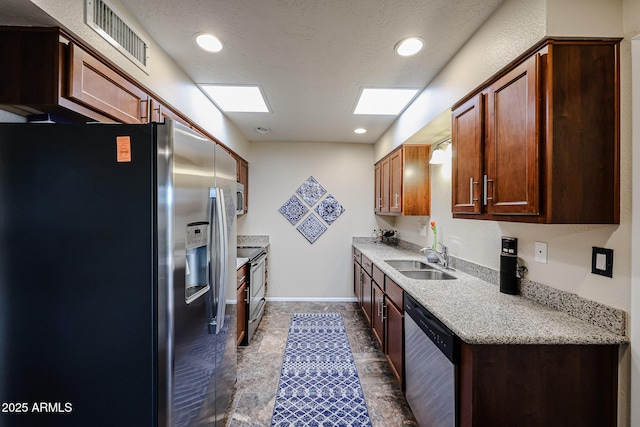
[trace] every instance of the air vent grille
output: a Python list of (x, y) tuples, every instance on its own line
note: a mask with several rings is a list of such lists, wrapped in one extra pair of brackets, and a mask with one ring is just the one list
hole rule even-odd
[(121, 16), (116, 9), (104, 0), (86, 0), (86, 23), (90, 26), (144, 71), (148, 73), (149, 45), (144, 38), (129, 25)]

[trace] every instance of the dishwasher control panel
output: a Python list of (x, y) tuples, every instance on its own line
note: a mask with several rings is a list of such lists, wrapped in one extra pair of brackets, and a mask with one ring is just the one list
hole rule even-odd
[(452, 363), (458, 363), (459, 353), (459, 338), (436, 317), (409, 295), (405, 293), (404, 306), (405, 315), (409, 315), (429, 338)]

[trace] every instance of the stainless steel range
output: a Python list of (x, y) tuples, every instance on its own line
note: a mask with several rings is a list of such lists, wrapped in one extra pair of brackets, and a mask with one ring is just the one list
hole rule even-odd
[(248, 311), (247, 340), (246, 345), (250, 342), (254, 334), (263, 315), (266, 301), (267, 285), (267, 252), (264, 246), (238, 246), (237, 251), (237, 257), (249, 258), (250, 262), (248, 276), (248, 285), (249, 289), (248, 294)]

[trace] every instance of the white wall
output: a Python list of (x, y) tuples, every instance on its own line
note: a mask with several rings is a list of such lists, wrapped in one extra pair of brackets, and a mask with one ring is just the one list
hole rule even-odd
[[(623, 26), (626, 39), (634, 39), (631, 43), (632, 69), (632, 124), (632, 145), (634, 149), (632, 155), (633, 172), (632, 181), (636, 183), (632, 190), (633, 197), (632, 212), (636, 212), (636, 219), (640, 210), (640, 159), (640, 0), (624, 0)], [(632, 265), (631, 294), (631, 315), (630, 319), (631, 357), (631, 390), (630, 397), (631, 417), (630, 426), (640, 426), (640, 264), (637, 262)], [(632, 226), (632, 259), (638, 259), (640, 255), (640, 223), (637, 219)]]
[[(249, 157), (249, 212), (238, 220), (238, 235), (269, 235), (271, 244), (268, 299), (353, 299), (352, 281), (351, 246), (352, 236), (369, 236), (376, 225), (372, 212), (373, 191), (373, 145), (367, 144), (312, 143), (280, 143), (252, 142)], [(345, 207), (346, 211), (311, 245), (291, 224), (278, 210), (309, 176), (313, 177)]]
[(217, 109), (184, 72), (143, 30), (135, 18), (130, 15), (120, 0), (111, 1), (131, 24), (137, 26), (149, 41), (151, 54), (150, 63), (150, 75), (146, 74), (120, 53), (94, 31), (84, 23), (84, 8), (85, 0), (30, 0), (74, 34), (100, 52), (133, 77), (206, 130), (246, 160), (248, 153), (248, 142), (233, 124)]

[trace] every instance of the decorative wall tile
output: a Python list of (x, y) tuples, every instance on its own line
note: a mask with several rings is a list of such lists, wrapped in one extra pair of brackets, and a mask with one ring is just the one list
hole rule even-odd
[(318, 214), (327, 224), (331, 225), (345, 210), (343, 206), (330, 194), (323, 201), (319, 203), (315, 210)]
[(296, 228), (310, 243), (314, 243), (318, 238), (323, 233), (327, 230), (327, 226), (326, 226), (312, 213)]
[(280, 207), (279, 211), (290, 221), (293, 226), (310, 210), (294, 195), (281, 207)]
[(296, 193), (310, 206), (313, 206), (327, 191), (311, 176), (297, 189)]

